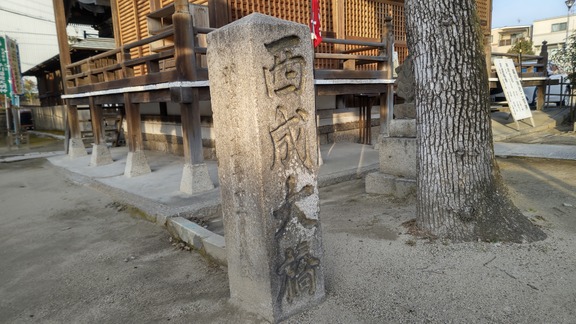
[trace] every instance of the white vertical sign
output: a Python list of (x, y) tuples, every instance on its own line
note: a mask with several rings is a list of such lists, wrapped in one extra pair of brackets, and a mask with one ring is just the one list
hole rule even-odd
[(511, 114), (515, 121), (530, 118), (532, 118), (531, 111), (527, 101), (519, 78), (512, 59), (494, 59), (494, 63), (498, 77), (503, 89)]

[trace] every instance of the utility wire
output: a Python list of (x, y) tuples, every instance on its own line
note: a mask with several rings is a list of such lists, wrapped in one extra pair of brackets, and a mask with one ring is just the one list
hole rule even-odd
[(0, 11), (3, 11), (18, 15), (34, 19), (45, 21), (53, 23), (55, 22), (54, 20), (50, 20), (50, 19), (37, 16), (35, 16), (24, 13), (1, 7), (0, 6)]
[(19, 31), (5, 30), (0, 30), (0, 34), (9, 33), (25, 34), (34, 35), (48, 36), (52, 36), (56, 37), (57, 36), (56, 34), (40, 33), (31, 32)]

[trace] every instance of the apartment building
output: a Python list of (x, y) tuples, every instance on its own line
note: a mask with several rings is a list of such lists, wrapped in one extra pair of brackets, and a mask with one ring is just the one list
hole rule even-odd
[(567, 36), (571, 35), (576, 28), (576, 19), (575, 15), (571, 15), (569, 20), (567, 16), (561, 16), (538, 20), (534, 20), (533, 25), (532, 40), (537, 54), (539, 52), (543, 41), (546, 41), (548, 45), (548, 50), (551, 55), (565, 44)]
[(532, 26), (525, 25), (523, 26), (513, 26), (507, 27), (495, 28), (491, 30), (491, 51), (494, 53), (507, 53), (509, 49), (513, 47), (519, 40), (524, 39), (532, 39)]

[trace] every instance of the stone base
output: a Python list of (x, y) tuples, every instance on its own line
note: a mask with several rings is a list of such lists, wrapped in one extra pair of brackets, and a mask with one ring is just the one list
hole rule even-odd
[(152, 172), (147, 162), (146, 155), (145, 157), (144, 151), (137, 151), (135, 152), (130, 152), (128, 153), (126, 165), (124, 175), (127, 177), (134, 177), (145, 174)]
[(383, 137), (379, 141), (380, 171), (384, 173), (400, 177), (415, 179), (416, 177), (416, 165), (417, 145), (416, 138)]
[(87, 152), (84, 146), (82, 139), (76, 138), (70, 138), (69, 142), (68, 151), (68, 156), (73, 159), (81, 157), (87, 156)]
[(181, 191), (188, 194), (195, 194), (214, 189), (214, 185), (209, 175), (208, 168), (205, 163), (197, 164), (192, 164), (186, 163), (183, 168), (183, 172), (181, 181), (180, 190)]
[(110, 151), (106, 145), (107, 144), (98, 144), (100, 145), (93, 144), (90, 166), (100, 166), (109, 164), (113, 163), (113, 162)]
[(389, 133), (390, 137), (416, 138), (416, 119), (395, 119), (390, 122), (390, 126)]
[(405, 104), (400, 104), (394, 105), (394, 112), (395, 118), (400, 119), (415, 119), (416, 117), (416, 113), (415, 104), (413, 103), (403, 103)]
[(367, 193), (386, 195), (392, 195), (398, 198), (404, 198), (410, 196), (415, 195), (416, 191), (416, 180), (412, 179), (402, 178), (379, 172), (375, 172), (367, 175), (365, 179), (365, 189)]

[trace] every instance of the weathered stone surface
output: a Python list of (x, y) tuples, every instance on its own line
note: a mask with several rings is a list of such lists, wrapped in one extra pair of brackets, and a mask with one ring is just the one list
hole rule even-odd
[(68, 151), (68, 156), (73, 159), (76, 158), (83, 157), (87, 155), (87, 152), (84, 146), (82, 139), (76, 138), (70, 138), (69, 142)]
[(204, 163), (198, 164), (194, 164), (186, 163), (183, 168), (183, 173), (181, 181), (180, 191), (190, 194), (194, 194), (214, 189), (214, 186), (209, 174), (207, 165)]
[(134, 177), (145, 174), (152, 172), (148, 164), (144, 151), (139, 150), (137, 151), (128, 153), (124, 175), (127, 177)]
[(415, 81), (413, 61), (411, 56), (409, 56), (405, 59), (403, 64), (396, 68), (396, 71), (398, 76), (395, 82), (397, 89), (397, 95), (402, 98), (404, 98), (406, 103), (411, 103), (414, 101), (415, 91)]
[(416, 119), (395, 119), (390, 121), (390, 125), (389, 130), (390, 137), (403, 137), (416, 138)]
[(413, 103), (406, 103), (402, 104), (399, 104), (394, 106), (394, 115), (396, 119), (415, 119), (416, 117), (416, 111), (415, 104)]
[(106, 145), (107, 144), (98, 144), (100, 145), (93, 144), (90, 166), (100, 166), (109, 164), (113, 163), (113, 162), (110, 151)]
[(217, 151), (231, 295), (231, 301), (247, 310), (261, 315), (270, 321), (276, 322), (320, 302), (324, 296), (323, 261), (319, 216), (319, 202), (317, 185), (318, 156), (315, 120), (313, 75), (312, 70), (313, 56), (308, 27), (259, 14), (253, 14), (209, 34), (208, 60), (212, 104), (217, 145)]
[(374, 172), (367, 175), (365, 179), (365, 189), (367, 193), (387, 195), (392, 195), (398, 198), (404, 198), (411, 195), (415, 195), (416, 191), (416, 180), (398, 177), (380, 172)]
[(416, 138), (405, 138), (381, 137), (379, 145), (380, 161), (380, 171), (384, 173), (396, 176), (414, 179), (416, 178), (416, 161), (417, 147)]

